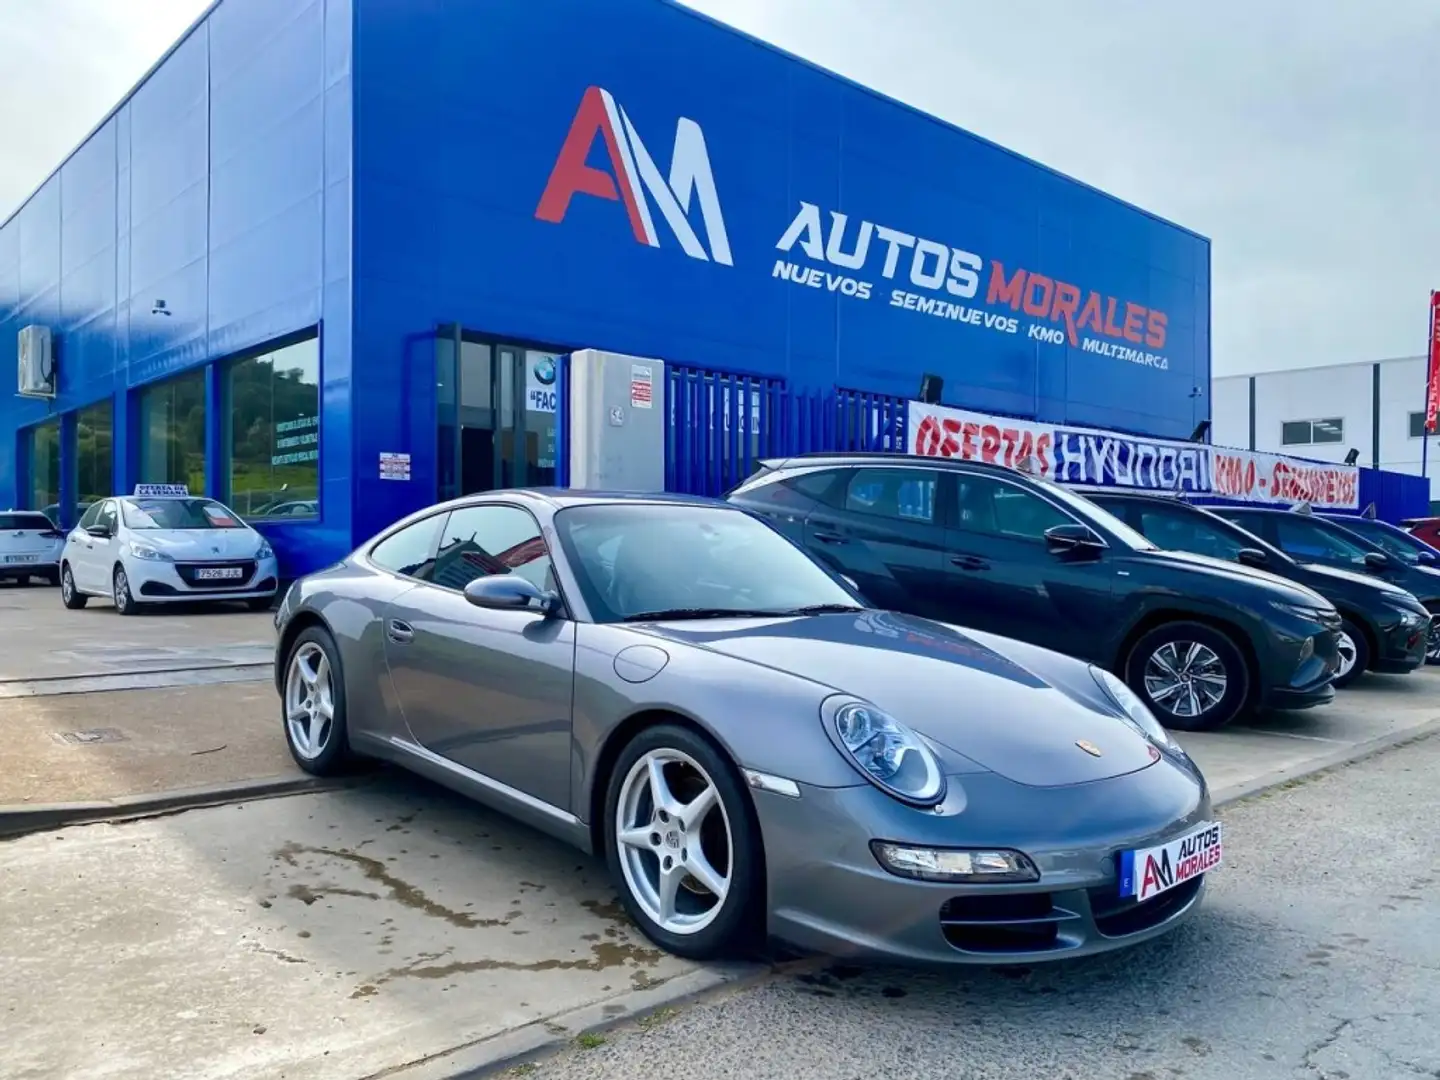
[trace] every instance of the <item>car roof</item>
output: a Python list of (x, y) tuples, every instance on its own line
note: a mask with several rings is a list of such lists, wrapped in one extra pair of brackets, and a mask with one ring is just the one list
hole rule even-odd
[(991, 471), (1008, 475), (1027, 475), (1015, 467), (968, 458), (944, 457), (903, 453), (896, 451), (882, 451), (856, 452), (815, 452), (779, 457), (773, 457), (756, 460), (758, 466), (769, 471), (777, 471), (800, 466), (851, 466), (860, 465), (893, 466), (898, 464), (921, 467)]
[(669, 492), (643, 492), (597, 489), (593, 490), (550, 487), (524, 487), (492, 490), (461, 497), (444, 504), (455, 507), (501, 501), (508, 497), (527, 497), (548, 503), (557, 509), (579, 506), (611, 504), (712, 506), (731, 510), (736, 509), (733, 505), (720, 499)]

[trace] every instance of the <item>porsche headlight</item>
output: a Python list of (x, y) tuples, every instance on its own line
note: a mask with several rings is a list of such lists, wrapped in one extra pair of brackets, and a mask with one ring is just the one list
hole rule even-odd
[(1097, 667), (1092, 667), (1092, 675), (1105, 693), (1120, 709), (1131, 724), (1143, 735), (1158, 745), (1183, 754), (1182, 750), (1143, 702), (1122, 679), (1110, 672)]
[(890, 795), (909, 803), (928, 806), (938, 803), (945, 796), (946, 782), (937, 759), (916, 733), (870, 703), (853, 699), (831, 699), (821, 711), (826, 714), (838, 746), (865, 777)]

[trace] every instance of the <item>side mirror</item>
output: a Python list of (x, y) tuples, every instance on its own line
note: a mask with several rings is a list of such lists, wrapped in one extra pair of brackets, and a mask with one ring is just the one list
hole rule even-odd
[(521, 610), (537, 607), (540, 613), (548, 617), (553, 614), (558, 605), (558, 598), (552, 593), (543, 592), (529, 581), (514, 574), (482, 576), (471, 581), (464, 587), (464, 596), (472, 605), (487, 609)]
[(1374, 569), (1382, 569), (1388, 566), (1390, 561), (1386, 554), (1379, 552), (1370, 552), (1365, 555), (1364, 559), (1364, 563), (1367, 568)]
[(1098, 553), (1104, 546), (1103, 541), (1087, 526), (1077, 523), (1067, 523), (1050, 527), (1043, 533), (1048, 550), (1053, 554), (1070, 553)]
[(100, 525), (93, 525), (86, 528), (85, 531), (89, 536), (100, 539), (108, 539), (111, 535), (110, 531), (106, 526)]
[(1262, 549), (1250, 548), (1245, 548), (1237, 551), (1237, 561), (1244, 565), (1258, 568), (1262, 568), (1268, 565), (1268, 553)]

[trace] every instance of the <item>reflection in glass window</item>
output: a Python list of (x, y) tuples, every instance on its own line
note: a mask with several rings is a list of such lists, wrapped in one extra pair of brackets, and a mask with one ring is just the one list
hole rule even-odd
[(228, 392), (230, 449), (229, 504), (246, 519), (318, 516), (319, 468), (319, 338), (311, 338), (235, 362), (228, 366)]
[(53, 520), (59, 521), (60, 448), (59, 419), (33, 427), (28, 433), (29, 481), (29, 507), (44, 512)]
[(527, 512), (515, 507), (482, 506), (462, 509), (451, 513), (444, 528), (431, 580), (446, 587), (461, 590), (473, 580), (482, 576), (514, 573), (544, 591), (554, 590), (554, 580), (547, 548), (535, 519)]
[(113, 399), (107, 399), (79, 411), (77, 415), (77, 494), (80, 514), (91, 504), (112, 494), (113, 472)]
[(374, 564), (396, 573), (429, 581), (433, 569), (437, 535), (447, 515), (439, 513), (420, 520), (395, 532), (371, 549), (369, 557)]
[(846, 489), (845, 510), (924, 523), (933, 523), (937, 477), (933, 470), (881, 468), (855, 470)]
[(192, 492), (203, 492), (205, 480), (205, 376), (202, 368), (147, 388), (140, 394), (140, 482), (186, 484)]

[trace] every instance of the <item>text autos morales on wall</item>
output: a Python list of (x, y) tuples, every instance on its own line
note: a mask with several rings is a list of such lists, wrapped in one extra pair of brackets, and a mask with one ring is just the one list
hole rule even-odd
[(1175, 440), (1140, 437), (1096, 429), (1020, 420), (911, 401), (908, 407), (908, 452), (916, 455), (974, 459), (1016, 467), (1029, 456), (1037, 474), (1066, 485), (1110, 486), (1191, 494), (1244, 502), (1287, 505), (1304, 501), (1321, 508), (1358, 509), (1359, 470), (1353, 466), (1312, 462), (1292, 457)]

